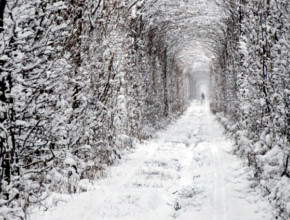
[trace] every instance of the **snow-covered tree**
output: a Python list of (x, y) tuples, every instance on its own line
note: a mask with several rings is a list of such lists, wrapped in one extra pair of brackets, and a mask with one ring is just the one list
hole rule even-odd
[(227, 127), (235, 138), (238, 146), (237, 153), (247, 158), (250, 165), (256, 168), (256, 177), (262, 184), (268, 194), (271, 201), (276, 200), (274, 204), (281, 210), (277, 215), (287, 219), (285, 203), (290, 197), (281, 193), (279, 184), (285, 178), (289, 178), (289, 106), (289, 72), (287, 68), (289, 64), (289, 20), (289, 3), (283, 0), (279, 1), (238, 1), (223, 1), (223, 7), (228, 11), (224, 27), (224, 47), (220, 56), (224, 55), (222, 64), (214, 68), (215, 89), (219, 92), (215, 93), (222, 96), (220, 108), (214, 108), (219, 105), (213, 100), (213, 110), (223, 112), (229, 121)]

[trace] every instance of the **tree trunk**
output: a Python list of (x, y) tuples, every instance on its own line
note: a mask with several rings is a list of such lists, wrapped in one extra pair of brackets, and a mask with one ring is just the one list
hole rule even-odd
[(4, 22), (4, 20), (3, 22), (4, 16), (4, 11), (6, 4), (6, 0), (0, 0), (0, 34), (4, 29), (3, 30)]
[(167, 117), (168, 115), (168, 99), (167, 94), (168, 90), (167, 85), (167, 51), (165, 48), (164, 53), (164, 63), (163, 78), (164, 94), (164, 116)]

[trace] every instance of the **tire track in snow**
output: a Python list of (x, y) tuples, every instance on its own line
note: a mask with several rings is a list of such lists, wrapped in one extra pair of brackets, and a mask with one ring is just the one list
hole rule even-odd
[[(137, 171), (141, 169), (141, 167), (145, 162), (147, 159), (152, 157), (158, 147), (158, 144), (154, 145), (147, 146), (149, 147), (144, 149), (143, 153), (137, 152), (136, 156), (132, 155), (130, 155), (134, 157), (133, 158), (129, 163), (125, 164), (124, 165), (123, 169), (130, 172), (126, 172), (126, 175), (122, 176), (119, 177), (118, 180), (114, 181), (113, 186), (114, 187), (107, 187), (108, 182), (103, 185), (102, 186), (103, 188), (103, 192), (105, 196), (106, 200), (97, 200), (91, 210), (86, 213), (83, 218), (83, 220), (91, 220), (94, 213), (98, 206), (102, 205), (102, 203), (108, 201), (118, 194), (118, 193), (125, 184), (128, 183), (133, 176), (136, 175)], [(146, 155), (145, 157), (143, 156)]]
[(223, 162), (219, 151), (215, 145), (211, 146), (213, 162), (214, 178), (214, 186), (213, 207), (213, 219), (216, 220), (227, 220), (227, 211), (226, 206), (227, 208), (226, 200), (226, 196), (224, 178), (224, 171)]

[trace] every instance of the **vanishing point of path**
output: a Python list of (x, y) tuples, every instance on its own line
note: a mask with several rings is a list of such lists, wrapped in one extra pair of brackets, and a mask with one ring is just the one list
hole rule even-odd
[(233, 143), (225, 138), (223, 129), (209, 111), (206, 103), (202, 104), (195, 100), (186, 112), (166, 129), (158, 133), (156, 138), (137, 146), (132, 153), (125, 155), (119, 164), (110, 169), (108, 177), (98, 181), (96, 185), (96, 190), (73, 196), (71, 201), (60, 204), (55, 208), (42, 214), (38, 213), (32, 216), (32, 220), (169, 220), (173, 219), (184, 220), (270, 220), (274, 219), (271, 214), (272, 208), (265, 200), (259, 190), (253, 187), (254, 183), (251, 179), (252, 175), (250, 168), (243, 164), (243, 161), (232, 154), (233, 148)]

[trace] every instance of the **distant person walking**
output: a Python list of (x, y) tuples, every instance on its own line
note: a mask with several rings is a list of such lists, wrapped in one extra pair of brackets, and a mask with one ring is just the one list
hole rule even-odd
[(201, 93), (201, 99), (204, 100), (205, 100), (205, 94), (203, 93)]

